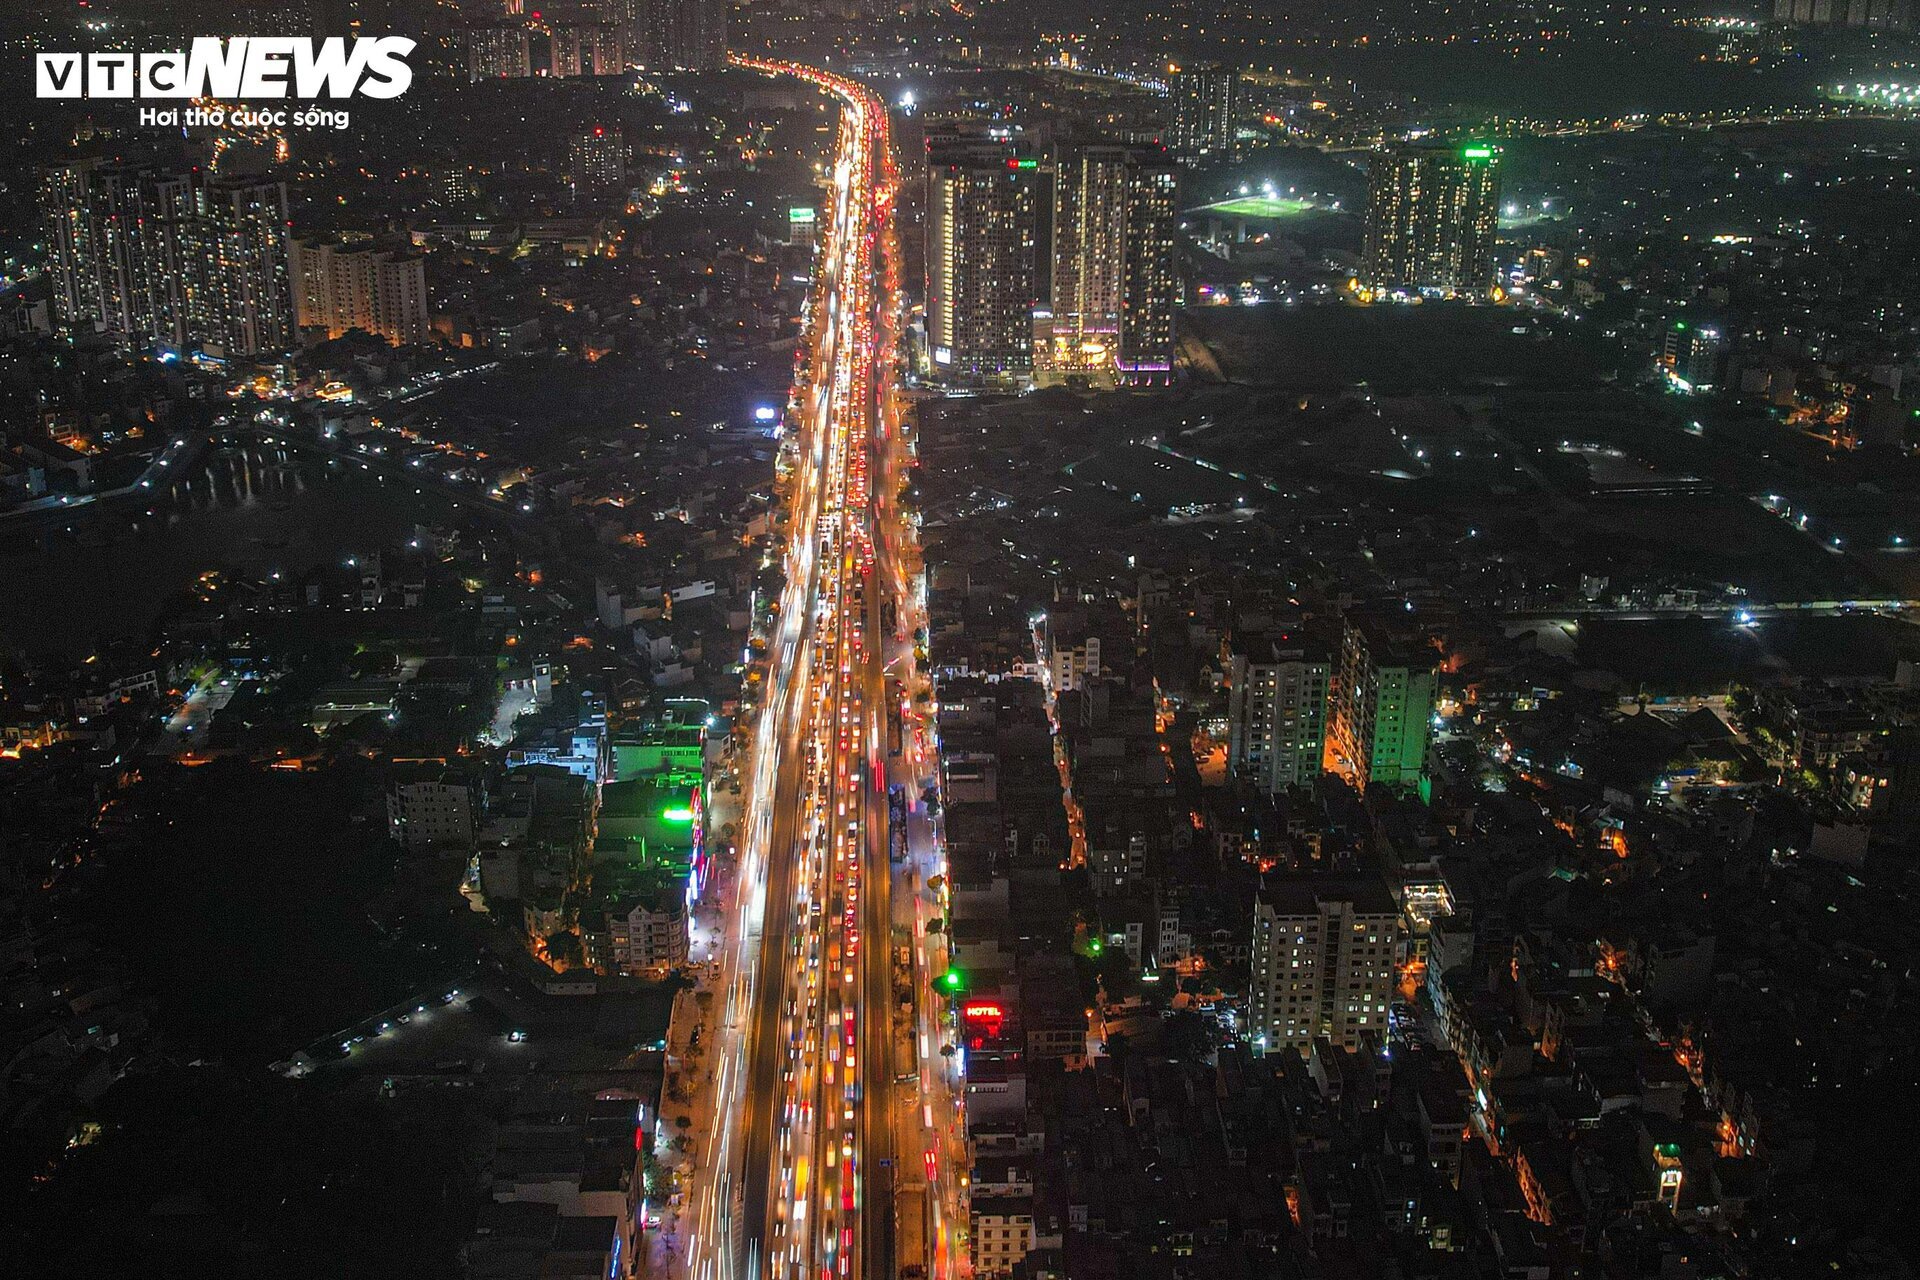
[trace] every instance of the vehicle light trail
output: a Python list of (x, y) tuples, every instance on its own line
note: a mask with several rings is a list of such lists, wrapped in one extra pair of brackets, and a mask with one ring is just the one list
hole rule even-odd
[(809, 1277), (891, 1276), (893, 1246), (891, 994), (886, 733), (883, 606), (900, 596), (898, 567), (876, 572), (877, 546), (898, 544), (875, 533), (883, 509), (875, 490), (897, 488), (890, 436), (898, 262), (891, 226), (895, 170), (885, 107), (855, 80), (776, 60), (734, 57), (735, 64), (806, 81), (841, 102), (830, 205), (819, 247), (789, 413), (793, 425), (786, 572), (751, 752), (734, 916), (719, 954), (728, 996), (718, 1036), (710, 1128), (692, 1193), (687, 1272), (698, 1280), (802, 1280)]

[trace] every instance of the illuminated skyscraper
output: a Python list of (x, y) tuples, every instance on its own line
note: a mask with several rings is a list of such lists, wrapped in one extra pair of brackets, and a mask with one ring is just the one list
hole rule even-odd
[(305, 237), (291, 241), (291, 261), (299, 327), (323, 329), (331, 339), (356, 329), (379, 336), (396, 345), (426, 341), (430, 326), (423, 259), (413, 254), (377, 249), (370, 240), (347, 244), (333, 238)]
[(1326, 1036), (1336, 1048), (1358, 1049), (1369, 1034), (1384, 1042), (1394, 990), (1394, 960), (1400, 909), (1385, 885), (1377, 880), (1345, 880), (1312, 876), (1273, 877), (1260, 891), (1255, 902), (1249, 1019), (1256, 1046), (1268, 1054), (1288, 1049), (1305, 1054), (1317, 1037)]
[(1436, 689), (1436, 670), (1433, 651), (1400, 642), (1372, 617), (1349, 617), (1345, 624), (1333, 704), (1334, 713), (1326, 766), (1363, 792), (1372, 783), (1403, 790), (1421, 784), (1425, 772)]
[(437, 199), (445, 206), (458, 209), (468, 205), (477, 200), (482, 191), (473, 166), (450, 163), (444, 167), (435, 170), (432, 175)]
[(285, 350), (295, 345), (296, 311), (290, 273), (289, 233), (285, 187), (280, 181), (237, 175), (206, 180), (178, 179), (188, 212), (179, 220), (183, 274), (191, 341), (206, 348), (219, 348), (225, 355), (254, 355)]
[(1034, 372), (1033, 313), (1040, 287), (1036, 255), (1040, 241), (1039, 215), (1046, 205), (1045, 176), (1026, 143), (1006, 138), (935, 135), (928, 138), (928, 191), (926, 225), (926, 327), (933, 377), (946, 382), (1023, 381)]
[(524, 78), (532, 75), (531, 33), (524, 25), (503, 23), (469, 25), (462, 30), (462, 38), (467, 54), (467, 64), (470, 77), (474, 80)]
[(788, 209), (788, 244), (813, 249), (817, 242), (817, 210), (812, 206), (795, 205)]
[(49, 271), (56, 317), (68, 325), (96, 324), (114, 334), (181, 344), (186, 340), (186, 318), (178, 287), (179, 263), (174, 230), (164, 192), (143, 169), (93, 161), (54, 168), (42, 175), (40, 194), (49, 234)]
[(1087, 146), (1061, 149), (1055, 163), (1053, 218), (1054, 248), (1050, 298), (1054, 321), (1053, 332), (1062, 349), (1055, 354), (1056, 363), (1071, 364), (1075, 353), (1067, 347), (1085, 340), (1101, 343), (1118, 332), (1126, 225), (1125, 148)]
[(1179, 181), (1165, 152), (1136, 156), (1127, 171), (1127, 236), (1122, 284), (1122, 307), (1118, 366), (1123, 376), (1133, 381), (1165, 381), (1171, 377), (1175, 331), (1175, 315), (1182, 301), (1177, 223)]
[(1054, 174), (1052, 307), (1053, 363), (1057, 369), (1115, 368), (1127, 381), (1159, 381), (1171, 375), (1175, 314), (1181, 300), (1176, 236), (1178, 177), (1169, 155), (1159, 147), (1104, 144), (1063, 147), (1057, 155)]
[(689, 70), (705, 70), (726, 67), (728, 54), (727, 33), (729, 6), (726, 0), (679, 0), (676, 9), (676, 47), (677, 65)]
[(622, 0), (634, 9), (634, 26), (638, 34), (629, 51), (641, 64), (653, 69), (706, 70), (726, 65), (728, 0)]
[(584, 23), (556, 23), (549, 26), (550, 74), (556, 78), (618, 76), (626, 70), (622, 29), (614, 24)]
[(621, 187), (626, 181), (625, 146), (622, 130), (617, 127), (596, 126), (570, 138), (567, 166), (570, 179), (578, 190), (607, 190)]
[(1175, 113), (1174, 150), (1189, 164), (1230, 162), (1235, 158), (1239, 102), (1239, 77), (1235, 69), (1211, 63), (1186, 65), (1171, 73), (1170, 81)]
[(1229, 770), (1269, 795), (1286, 791), (1289, 787), (1316, 784), (1322, 774), (1336, 659), (1331, 647), (1298, 630), (1236, 637), (1229, 652)]
[(69, 325), (96, 324), (141, 346), (157, 342), (225, 355), (252, 355), (288, 349), (293, 343), (295, 309), (290, 277), (285, 190), (279, 181), (233, 175), (210, 179), (200, 173), (164, 173), (142, 168), (84, 163), (52, 169), (42, 177), (41, 194), (49, 229), (52, 286), (58, 314)]
[(1676, 389), (1690, 392), (1710, 389), (1721, 381), (1730, 345), (1719, 327), (1676, 321), (1662, 333), (1658, 362)]
[(1408, 143), (1377, 151), (1372, 158), (1362, 282), (1374, 290), (1429, 289), (1472, 295), (1483, 293), (1492, 283), (1499, 200), (1499, 149), (1484, 143)]

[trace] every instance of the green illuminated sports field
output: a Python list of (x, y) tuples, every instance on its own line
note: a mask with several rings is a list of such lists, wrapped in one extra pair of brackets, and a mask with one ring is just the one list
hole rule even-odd
[(1304, 199), (1255, 196), (1237, 198), (1206, 206), (1198, 211), (1220, 216), (1279, 219), (1297, 216), (1316, 208), (1312, 201)]

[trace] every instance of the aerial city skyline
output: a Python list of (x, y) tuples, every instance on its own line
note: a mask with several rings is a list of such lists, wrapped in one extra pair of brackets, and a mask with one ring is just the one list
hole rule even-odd
[(0, 15), (0, 394), (0, 937), (6, 938), (0, 1253), (40, 1273), (613, 1280), (1120, 1280), (1206, 1276), (1675, 1280), (1912, 1276), (1920, 1041), (1911, 920), (1920, 874), (1920, 19), (1909, 0), (1791, 0), (1243, 6), (840, 0), (85, 0)]

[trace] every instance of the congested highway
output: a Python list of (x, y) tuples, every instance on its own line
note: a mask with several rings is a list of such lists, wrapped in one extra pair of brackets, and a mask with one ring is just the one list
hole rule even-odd
[(734, 919), (720, 952), (727, 1001), (718, 1036), (711, 1123), (691, 1201), (693, 1219), (681, 1261), (695, 1279), (890, 1276), (897, 1247), (893, 1193), (894, 980), (890, 947), (888, 758), (900, 739), (885, 666), (900, 644), (902, 572), (882, 559), (899, 539), (876, 521), (896, 520), (897, 417), (892, 406), (898, 259), (891, 223), (895, 172), (886, 113), (878, 99), (854, 81), (783, 61), (735, 58), (744, 67), (805, 80), (839, 100), (842, 109), (788, 422), (783, 468), (790, 497), (784, 547), (787, 580), (777, 610), (749, 764)]

